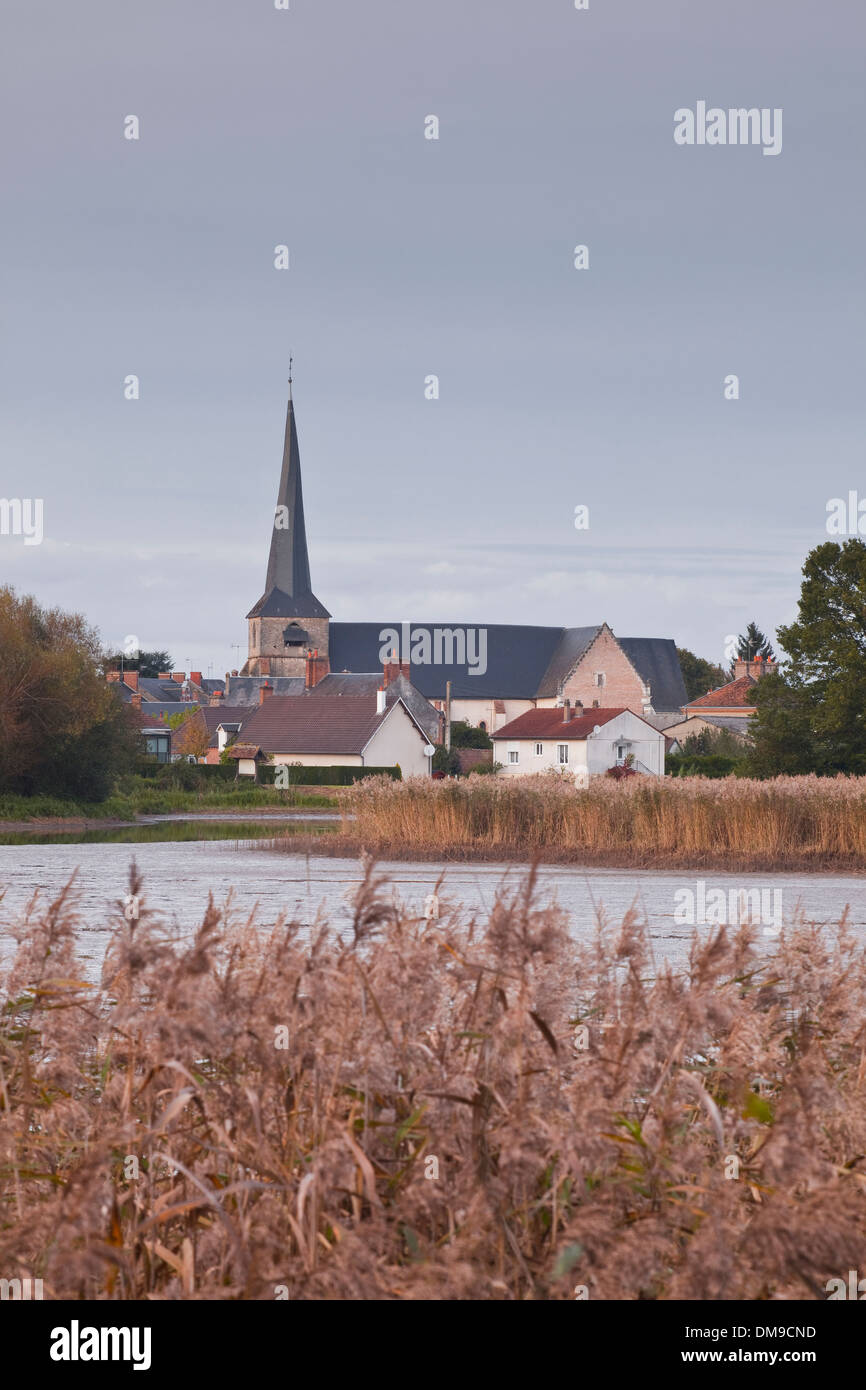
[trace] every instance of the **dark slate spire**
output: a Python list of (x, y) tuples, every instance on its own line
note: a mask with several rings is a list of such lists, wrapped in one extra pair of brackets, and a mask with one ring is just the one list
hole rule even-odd
[(329, 613), (312, 593), (304, 516), (298, 439), (292, 397), (292, 382), (290, 374), (287, 416), (282, 467), (270, 547), (265, 593), (246, 617), (330, 617)]

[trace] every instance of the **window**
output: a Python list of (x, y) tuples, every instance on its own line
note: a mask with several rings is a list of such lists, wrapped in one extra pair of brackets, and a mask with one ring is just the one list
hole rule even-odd
[(621, 761), (625, 758), (626, 754), (626, 750), (625, 745), (619, 744), (616, 749), (616, 753), (617, 759)]
[(535, 752), (536, 756), (541, 756), (543, 753), (543, 743), (535, 743)]
[(568, 764), (568, 744), (560, 744), (558, 747), (558, 762), (561, 764)]
[(597, 687), (603, 687), (605, 684), (605, 673), (601, 672), (597, 672), (594, 676), (594, 682)]
[(510, 764), (517, 764), (519, 760), (519, 752), (514, 750), (509, 750), (508, 755), (508, 760)]
[(483, 732), (487, 732), (487, 726), (486, 721), (479, 721), (479, 730)]

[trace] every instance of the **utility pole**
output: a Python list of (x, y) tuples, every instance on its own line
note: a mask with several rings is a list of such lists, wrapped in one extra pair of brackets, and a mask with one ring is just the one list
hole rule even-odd
[(445, 736), (445, 748), (449, 753), (451, 749), (451, 680), (446, 681)]

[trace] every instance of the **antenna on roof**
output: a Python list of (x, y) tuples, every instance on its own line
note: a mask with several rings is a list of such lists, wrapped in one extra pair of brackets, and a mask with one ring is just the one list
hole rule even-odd
[(289, 372), (288, 383), (289, 389), (288, 398), (290, 402), (292, 399), (292, 380), (293, 356), (290, 355)]

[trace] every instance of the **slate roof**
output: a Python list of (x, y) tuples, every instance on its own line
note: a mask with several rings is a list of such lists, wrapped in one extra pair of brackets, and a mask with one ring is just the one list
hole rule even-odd
[(654, 714), (643, 714), (640, 716), (657, 730), (662, 732), (674, 725), (682, 723), (685, 717), (680, 710)]
[(276, 509), (272, 523), (270, 549), (264, 594), (246, 617), (330, 617), (328, 611), (312, 593), (305, 526), (298, 437), (290, 388), (287, 412), (282, 466), (276, 507), (286, 507), (288, 525), (276, 526)]
[(173, 702), (180, 703), (182, 699), (182, 687), (181, 683), (170, 679), (166, 680), (161, 680), (157, 678), (140, 678), (138, 684), (139, 692), (147, 696), (148, 701), (152, 699), (164, 703)]
[(493, 741), (528, 739), (545, 739), (563, 742), (586, 739), (596, 726), (602, 726), (626, 711), (625, 708), (594, 709), (573, 717), (566, 723), (563, 718), (563, 708), (544, 708), (526, 711), (491, 735)]
[(600, 625), (592, 627), (570, 628), (560, 630), (560, 638), (548, 666), (541, 679), (536, 694), (539, 699), (558, 695), (560, 685), (577, 664), (584, 653), (602, 630)]
[(278, 676), (252, 677), (230, 676), (226, 686), (226, 701), (233, 707), (259, 706), (259, 690), (265, 679), (273, 688), (274, 694), (271, 698), (287, 695), (303, 695), (305, 688), (305, 681), (303, 677), (282, 677)]
[[(411, 664), (411, 681), (427, 699), (445, 699), (447, 680), (452, 682), (452, 698), (534, 698), (563, 634), (563, 628), (512, 625), (458, 624), (453, 622), (413, 623), (409, 632), (472, 629), (487, 632), (487, 670), (482, 674), (471, 674), (469, 664)], [(398, 622), (334, 622), (330, 624), (329, 657), (332, 672), (369, 672), (380, 667), (381, 632), (388, 628), (402, 630)]]
[[(411, 664), (411, 682), (429, 699), (445, 699), (447, 680), (452, 682), (452, 698), (478, 698), (527, 699), (556, 697), (560, 682), (567, 676), (601, 630), (601, 626), (570, 628), (491, 624), (459, 624), (451, 623), (412, 623), (409, 636), (419, 630), (470, 628), (487, 633), (487, 665), (484, 674), (472, 674), (468, 664)], [(643, 680), (650, 686), (655, 711), (677, 711), (688, 700), (673, 639), (641, 638), (616, 638)], [(381, 633), (389, 628), (402, 632), (400, 622), (364, 623), (330, 623), (330, 664), (333, 672), (365, 672), (380, 666)]]
[(653, 709), (657, 712), (667, 712), (678, 711), (688, 700), (675, 643), (672, 639), (650, 638), (617, 638), (619, 644), (642, 678), (650, 686)]
[(745, 675), (688, 702), (688, 709), (744, 707), (755, 708), (751, 693), (758, 682), (752, 677)]
[[(346, 698), (339, 696), (325, 696), (314, 699), (274, 696), (268, 697), (244, 724), (242, 730), (243, 742), (258, 745), (269, 754), (359, 754), (396, 707), (392, 706), (382, 714), (376, 714), (376, 698)], [(425, 738), (423, 731), (416, 726), (418, 737)]]

